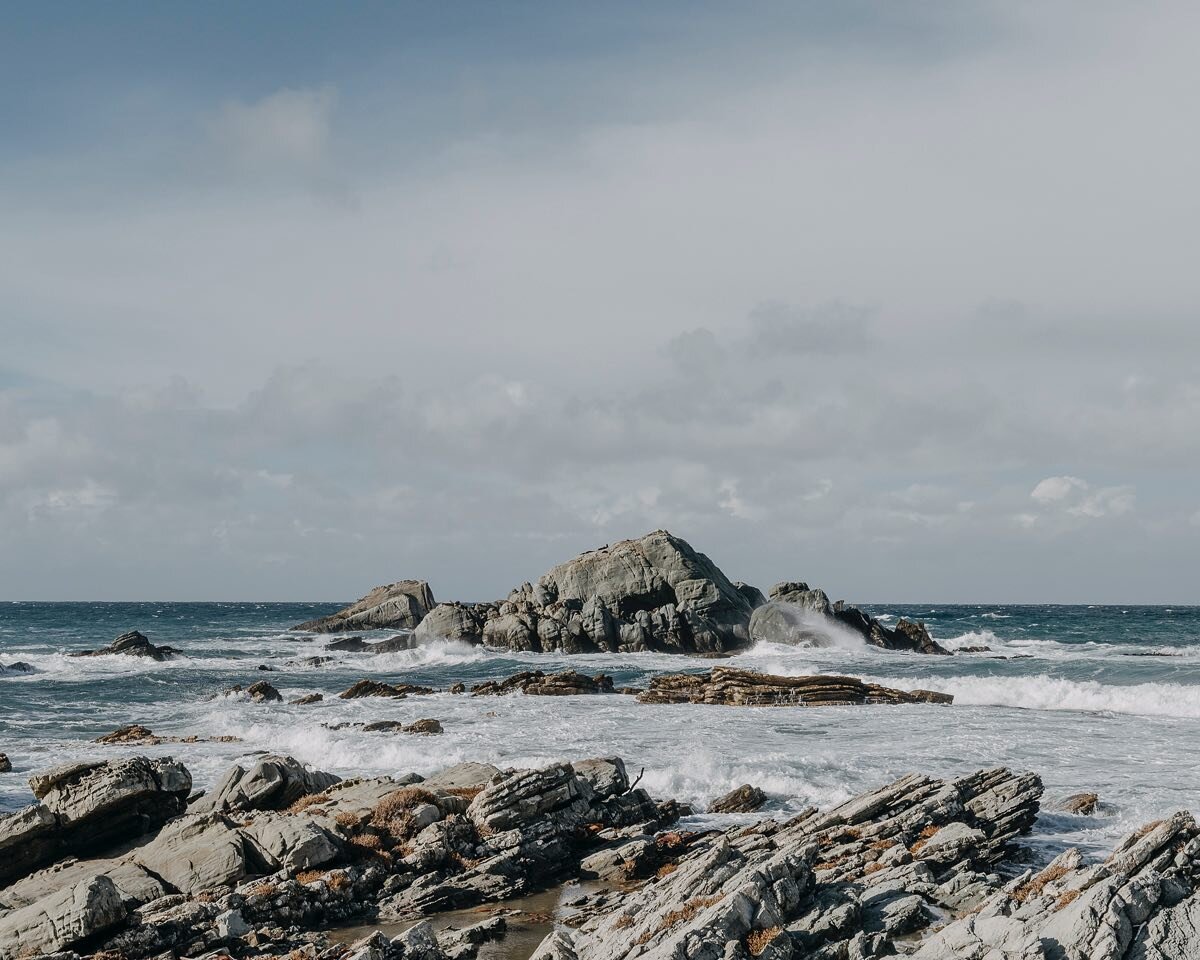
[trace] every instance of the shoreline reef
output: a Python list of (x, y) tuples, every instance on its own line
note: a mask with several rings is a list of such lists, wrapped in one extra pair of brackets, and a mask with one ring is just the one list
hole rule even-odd
[[(1194, 956), (1200, 922), (1200, 828), (1186, 811), (1143, 826), (1100, 862), (1089, 862), (1074, 848), (1041, 865), (1023, 843), (1042, 806), (1042, 781), (1034, 774), (996, 767), (945, 780), (913, 773), (826, 810), (690, 830), (678, 822), (693, 811), (637, 786), (618, 757), (594, 758), (524, 770), (465, 762), (435, 774), (342, 779), (279, 755), (232, 767), (209, 792), (195, 793), (187, 767), (174, 759), (133, 757), (66, 765), (29, 778), (37, 802), (0, 820), (0, 959), (289, 958), (319, 960), (470, 960), (485, 942), (505, 937), (505, 904), (577, 879), (590, 886), (562, 915), (543, 919), (551, 930), (531, 955), (538, 960), (622, 960), (689, 957), (846, 960), (903, 955), (925, 960), (1185, 959)], [(336, 927), (409, 924), (397, 937), (377, 931), (353, 943), (338, 942)], [(436, 929), (428, 920), (476, 907), (480, 920), (460, 929)], [(761, 803), (748, 784), (741, 799)]]

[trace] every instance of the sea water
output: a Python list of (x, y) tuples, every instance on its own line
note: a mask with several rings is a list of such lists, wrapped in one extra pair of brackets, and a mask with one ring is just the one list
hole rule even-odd
[[(61, 762), (131, 754), (172, 755), (186, 763), (199, 789), (212, 784), (228, 766), (263, 751), (284, 753), (339, 775), (427, 773), (466, 759), (516, 768), (601, 755), (620, 755), (652, 794), (688, 801), (700, 812), (714, 798), (745, 782), (762, 787), (772, 798), (763, 815), (785, 815), (810, 805), (827, 806), (912, 771), (947, 777), (997, 765), (1036, 771), (1045, 781), (1047, 801), (1079, 791), (1097, 792), (1104, 805), (1100, 815), (1084, 817), (1044, 810), (1030, 839), (1043, 857), (1072, 844), (1098, 855), (1124, 833), (1179, 809), (1200, 810), (1200, 607), (890, 605), (866, 608), (888, 623), (903, 615), (920, 619), (947, 648), (988, 647), (991, 651), (942, 657), (889, 652), (861, 645), (815, 648), (763, 643), (723, 661), (664, 654), (518, 654), (440, 641), (406, 652), (374, 656), (325, 650), (334, 637), (294, 633), (288, 626), (336, 610), (341, 604), (203, 603), (0, 603), (0, 665), (23, 660), (34, 671), (0, 673), (0, 751), (9, 755), (14, 771), (0, 775), (0, 812), (31, 802), (28, 774)], [(529, 669), (610, 673), (618, 686), (643, 686), (653, 673), (709, 670), (715, 662), (779, 674), (841, 673), (897, 687), (940, 690), (955, 695), (955, 705), (739, 708), (690, 705), (642, 705), (629, 696), (473, 697), (446, 693), (397, 699), (339, 700), (336, 694), (362, 677), (446, 688), (460, 680), (468, 685)], [(134, 628), (185, 653), (167, 662), (124, 656), (70, 657)], [(161, 736), (238, 737), (239, 741), (111, 747), (95, 745), (94, 738), (128, 723), (142, 723)], [(265, 678), (288, 699), (320, 691), (325, 700), (308, 706), (254, 702), (221, 691)], [(342, 725), (384, 719), (411, 720), (440, 719), (446, 732), (436, 736), (362, 732)], [(334, 658), (318, 667), (301, 662), (316, 655)], [(694, 824), (729, 822), (699, 815)]]

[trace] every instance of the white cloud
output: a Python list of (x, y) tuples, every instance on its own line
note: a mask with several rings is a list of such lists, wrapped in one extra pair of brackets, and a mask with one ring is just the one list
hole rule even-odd
[(1056, 476), (1043, 479), (1032, 490), (1030, 497), (1042, 506), (1058, 508), (1072, 517), (1095, 519), (1122, 515), (1131, 511), (1135, 504), (1135, 490), (1129, 486), (1112, 486), (1093, 490), (1088, 482), (1073, 476)]
[(213, 142), (232, 167), (248, 172), (265, 174), (294, 173), (311, 174), (319, 171), (328, 160), (332, 116), (336, 100), (333, 90), (327, 88), (317, 90), (283, 89), (250, 103), (228, 101), (209, 119), (208, 129)]
[(1069, 476), (1056, 476), (1046, 478), (1037, 484), (1030, 495), (1035, 501), (1044, 504), (1061, 501), (1079, 491), (1088, 489), (1086, 482), (1078, 478)]

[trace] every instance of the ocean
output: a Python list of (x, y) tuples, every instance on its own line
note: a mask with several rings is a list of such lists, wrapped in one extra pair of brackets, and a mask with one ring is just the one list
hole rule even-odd
[[(337, 610), (341, 603), (11, 603), (0, 604), (0, 664), (28, 663), (34, 671), (0, 673), (0, 752), (8, 753), (14, 771), (0, 774), (0, 811), (30, 803), (29, 773), (66, 761), (130, 754), (171, 755), (183, 760), (202, 789), (231, 764), (262, 751), (285, 753), (342, 776), (433, 771), (465, 759), (518, 767), (603, 755), (620, 755), (652, 794), (688, 801), (701, 812), (712, 799), (743, 783), (759, 785), (773, 798), (761, 815), (784, 815), (810, 805), (827, 806), (912, 771), (944, 776), (996, 765), (1033, 770), (1045, 780), (1047, 802), (1078, 791), (1097, 792), (1104, 807), (1090, 818), (1044, 809), (1030, 842), (1041, 857), (1075, 844), (1090, 854), (1106, 853), (1120, 835), (1181, 808), (1200, 811), (1200, 607), (1088, 606), (868, 605), (863, 608), (889, 623), (901, 615), (923, 620), (935, 639), (952, 648), (987, 646), (992, 652), (940, 657), (895, 653), (858, 645), (817, 649), (764, 643), (722, 662), (660, 653), (581, 656), (501, 653), (450, 641), (380, 656), (325, 651), (333, 637), (289, 633), (289, 625)], [(448, 688), (534, 669), (609, 673), (619, 685), (641, 685), (655, 672), (706, 671), (716, 662), (778, 674), (843, 673), (897, 687), (934, 689), (955, 695), (955, 705), (783, 708), (643, 705), (626, 696), (476, 698), (446, 693), (402, 699), (338, 700), (336, 694), (363, 677)], [(186, 654), (167, 663), (121, 656), (74, 659), (69, 652), (102, 646), (133, 628)], [(124, 747), (95, 745), (94, 738), (128, 723), (142, 723), (161, 736), (237, 737), (240, 741)], [(320, 691), (324, 701), (309, 706), (253, 702), (221, 691), (262, 679), (270, 681), (288, 699)], [(435, 736), (364, 732), (337, 725), (381, 719), (411, 720), (440, 719), (445, 733)], [(730, 821), (697, 813), (691, 825)], [(319, 667), (300, 662), (315, 655), (334, 658)]]

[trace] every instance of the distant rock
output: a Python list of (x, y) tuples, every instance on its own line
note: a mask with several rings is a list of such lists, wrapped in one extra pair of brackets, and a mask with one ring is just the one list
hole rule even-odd
[(1068, 796), (1049, 805), (1051, 809), (1084, 816), (1092, 816), (1097, 812), (1100, 806), (1100, 799), (1096, 793), (1083, 792)]
[(182, 654), (181, 650), (165, 645), (155, 645), (144, 635), (136, 630), (121, 635), (105, 648), (73, 652), (68, 656), (77, 657), (90, 657), (121, 654), (128, 656), (146, 657), (161, 662)]
[(410, 633), (395, 636), (381, 641), (368, 641), (361, 637), (352, 637), (336, 640), (329, 643), (326, 649), (331, 651), (372, 654), (378, 654), (400, 652), (412, 649), (418, 644), (414, 634)]
[(740, 669), (718, 667), (705, 674), (669, 674), (652, 677), (647, 690), (636, 697), (641, 703), (687, 703), (741, 706), (827, 706), (878, 704), (953, 703), (952, 695), (924, 690), (903, 691), (865, 682), (856, 678), (833, 675), (818, 675), (791, 677), (768, 675)]
[(766, 803), (768, 798), (764, 791), (759, 788), (749, 784), (743, 784), (709, 804), (708, 813), (743, 813), (756, 811)]
[(13, 768), (10, 759), (6, 753), (0, 753), (0, 773), (11, 772)]
[(379, 629), (414, 629), (436, 603), (427, 581), (420, 580), (405, 580), (375, 588), (355, 603), (331, 615), (308, 621), (292, 629), (322, 633)]
[(323, 701), (323, 694), (319, 693), (312, 693), (289, 701), (289, 705), (309, 705)]
[(26, 674), (35, 672), (35, 668), (31, 664), (20, 661), (16, 661), (5, 665), (0, 663), (0, 676), (8, 674)]
[(349, 688), (338, 695), (340, 699), (357, 699), (367, 697), (380, 697), (403, 698), (410, 694), (426, 695), (437, 692), (432, 688), (408, 684), (393, 685), (384, 682), (367, 679), (363, 679), (355, 683)]
[(489, 695), (501, 695), (517, 692), (533, 695), (551, 696), (614, 693), (613, 680), (609, 675), (599, 674), (590, 677), (572, 670), (554, 674), (547, 674), (542, 671), (524, 671), (503, 680), (484, 682), (471, 687), (472, 696)]

